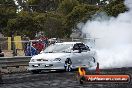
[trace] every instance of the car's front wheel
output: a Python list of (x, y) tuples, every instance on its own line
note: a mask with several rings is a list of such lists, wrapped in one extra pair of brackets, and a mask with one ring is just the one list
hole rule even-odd
[(72, 62), (70, 58), (67, 58), (65, 61), (65, 66), (64, 64), (65, 71), (72, 71)]

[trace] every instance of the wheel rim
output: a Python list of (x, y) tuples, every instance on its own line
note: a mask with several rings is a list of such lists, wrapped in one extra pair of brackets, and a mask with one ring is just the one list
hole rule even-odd
[(72, 69), (72, 63), (70, 58), (67, 58), (65, 62), (64, 68), (65, 66), (65, 71), (71, 71)]

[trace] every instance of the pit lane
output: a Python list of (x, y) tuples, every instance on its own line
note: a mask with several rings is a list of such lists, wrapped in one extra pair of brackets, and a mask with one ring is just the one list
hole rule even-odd
[[(4, 83), (5, 84), (0, 84), (0, 88), (131, 88), (132, 86), (132, 82), (123, 84), (121, 83), (108, 83), (102, 84), (104, 83), (100, 84), (88, 83), (83, 84), (83, 85), (78, 82), (76, 77), (77, 75), (77, 71), (73, 71), (75, 72), (43, 72), (39, 74), (33, 74), (26, 72), (28, 73), (20, 73), (10, 74), (6, 74), (2, 76)], [(129, 74), (132, 78), (132, 68), (117, 68), (113, 69), (110, 69), (100, 70), (101, 72), (101, 74)]]

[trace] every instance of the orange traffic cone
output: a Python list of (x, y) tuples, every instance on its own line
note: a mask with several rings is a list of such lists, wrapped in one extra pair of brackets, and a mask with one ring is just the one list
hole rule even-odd
[(96, 74), (100, 74), (99, 63), (97, 61), (96, 73), (95, 71)]

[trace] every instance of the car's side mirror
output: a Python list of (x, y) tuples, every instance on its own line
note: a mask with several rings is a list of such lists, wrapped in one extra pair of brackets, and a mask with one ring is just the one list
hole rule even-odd
[(40, 54), (44, 53), (44, 51), (41, 51)]
[(71, 52), (76, 53), (81, 53), (83, 51), (81, 50), (74, 50)]
[(79, 50), (72, 50), (72, 53), (79, 53)]

